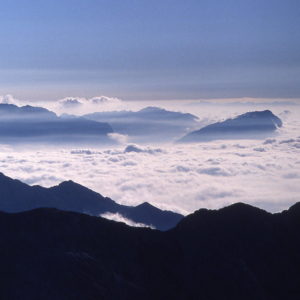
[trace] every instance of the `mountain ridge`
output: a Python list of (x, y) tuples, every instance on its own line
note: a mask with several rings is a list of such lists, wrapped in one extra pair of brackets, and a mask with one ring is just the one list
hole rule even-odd
[(224, 121), (211, 124), (204, 127), (198, 130), (189, 133), (178, 140), (179, 143), (209, 141), (219, 139), (235, 139), (256, 138), (260, 138), (268, 136), (277, 130), (277, 128), (282, 127), (282, 121), (269, 110), (265, 110), (263, 111), (258, 111), (248, 112), (233, 118), (228, 119)]
[(64, 210), (78, 212), (96, 216), (106, 213), (118, 213), (124, 217), (129, 219), (137, 223), (141, 223), (162, 230), (166, 230), (175, 226), (183, 216), (174, 212), (161, 210), (149, 204), (142, 204), (135, 207), (122, 205), (117, 203), (111, 199), (100, 194), (71, 180), (62, 182), (54, 187), (46, 188), (39, 186), (30, 186), (18, 180), (12, 179), (0, 172), (0, 187), (1, 191), (0, 200), (0, 210), (11, 212), (17, 212), (42, 207), (52, 207)]
[(131, 111), (125, 110), (121, 111), (99, 112), (84, 115), (85, 118), (96, 121), (107, 122), (111, 125), (114, 131), (118, 133), (128, 135), (135, 138), (138, 142), (143, 141), (165, 141), (167, 138), (171, 140), (180, 136), (192, 128), (199, 126), (198, 117), (189, 113), (184, 113), (172, 111), (157, 107), (149, 106), (137, 111)]
[(63, 144), (82, 143), (96, 144), (103, 143), (114, 143), (106, 136), (110, 133), (113, 133), (113, 130), (109, 124), (104, 122), (98, 122), (79, 117), (69, 118), (63, 118), (59, 117), (53, 112), (44, 108), (26, 105), (21, 107), (11, 104), (0, 104), (0, 135), (2, 142), (12, 143), (16, 144), (28, 142)]
[(263, 300), (299, 299), (300, 291), (300, 241), (299, 237), (300, 223), (300, 202), (282, 212), (273, 214), (245, 204), (237, 204), (217, 210), (202, 209), (191, 215), (187, 216), (174, 228), (164, 232), (143, 228), (130, 227), (125, 224), (74, 212), (61, 211), (56, 209), (42, 208), (16, 214), (0, 213), (0, 261), (2, 277), (0, 295), (1, 299), (50, 299), (66, 300), (77, 299), (121, 299), (125, 300), (140, 299), (200, 299)]

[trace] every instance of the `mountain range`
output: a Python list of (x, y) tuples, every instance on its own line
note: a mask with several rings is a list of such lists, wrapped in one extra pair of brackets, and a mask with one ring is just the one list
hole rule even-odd
[(127, 225), (88, 215), (45, 208), (14, 214), (0, 213), (0, 261), (1, 269), (0, 298), (13, 300), (20, 299), (29, 300), (120, 299), (124, 300), (143, 299), (192, 299), (215, 300), (225, 299), (236, 300), (298, 300), (300, 296), (300, 202), (281, 213), (271, 214), (266, 211), (241, 203), (218, 210), (201, 209), (181, 220), (176, 227), (168, 231), (163, 232), (146, 228), (134, 228)]
[(118, 214), (137, 223), (141, 223), (162, 230), (166, 230), (174, 227), (184, 216), (170, 211), (161, 210), (146, 202), (134, 207), (130, 206), (121, 205), (106, 197), (72, 181), (65, 181), (56, 186), (50, 188), (46, 188), (39, 186), (30, 186), (18, 180), (11, 179), (0, 172), (0, 211), (9, 212), (21, 212), (43, 207), (52, 208), (56, 208), (62, 210), (84, 213), (95, 216), (99, 216), (106, 213)]
[(136, 112), (132, 111), (122, 111), (100, 112), (84, 115), (85, 118), (96, 121), (106, 122), (110, 124), (115, 132), (127, 135), (134, 138), (135, 142), (152, 141), (165, 141), (167, 139), (171, 140), (184, 134), (188, 131), (199, 126), (199, 121), (197, 116), (187, 113), (185, 113), (170, 111), (157, 107), (147, 107)]
[(282, 121), (269, 110), (260, 111), (248, 112), (244, 114), (238, 116), (232, 119), (228, 119), (222, 122), (213, 123), (198, 130), (189, 133), (179, 140), (180, 143), (193, 142), (201, 142), (219, 139), (233, 139), (264, 138), (269, 136), (277, 130), (277, 128), (282, 127)]
[(6, 143), (39, 142), (56, 144), (89, 143), (95, 144), (112, 143), (112, 141), (106, 136), (114, 131), (109, 124), (104, 122), (97, 122), (80, 117), (68, 118), (63, 118), (59, 117), (54, 113), (44, 108), (31, 106), (28, 105), (20, 107), (12, 104), (0, 104), (0, 137), (2, 142)]

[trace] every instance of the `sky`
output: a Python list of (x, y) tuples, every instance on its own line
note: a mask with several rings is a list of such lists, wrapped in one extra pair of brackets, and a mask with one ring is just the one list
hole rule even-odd
[(169, 0), (152, 1), (140, 0), (79, 0), (44, 1), (36, 0), (2, 0), (0, 12), (0, 95), (11, 94), (20, 99), (35, 100), (55, 100), (70, 96), (87, 98), (102, 95), (129, 100), (158, 100), (247, 97), (260, 98), (300, 98), (300, 2), (296, 0), (228, 0), (224, 1), (208, 0), (189, 0), (185, 1)]

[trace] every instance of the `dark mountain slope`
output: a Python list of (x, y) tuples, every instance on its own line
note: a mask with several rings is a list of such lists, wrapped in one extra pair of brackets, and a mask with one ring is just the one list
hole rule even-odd
[[(300, 228), (300, 206), (293, 208), (286, 212), (272, 215), (262, 210), (240, 203), (217, 211), (201, 210), (186, 218), (173, 230), (185, 254), (182, 264), (184, 269), (186, 289), (191, 298), (195, 295), (202, 295), (204, 299), (217, 299), (226, 294), (225, 299), (297, 299), (300, 293), (300, 239), (298, 235)], [(201, 286), (196, 283), (201, 282)]]
[(88, 299), (198, 299), (211, 300), (228, 299), (258, 300), (300, 299), (300, 203), (286, 211), (273, 215), (245, 204), (238, 204), (216, 211), (202, 209), (185, 218), (172, 231), (164, 232), (141, 228), (133, 228), (120, 223), (76, 213), (64, 212), (53, 209), (42, 209), (16, 214), (0, 213), (0, 262), (1, 268), (0, 299)]
[(14, 180), (0, 173), (0, 210), (8, 212), (19, 212), (41, 207), (50, 207), (68, 211), (79, 212), (97, 216), (101, 214), (109, 212), (114, 213), (118, 213), (138, 223), (143, 223), (161, 230), (166, 230), (172, 228), (181, 220), (183, 216), (173, 212), (161, 210), (147, 203), (134, 207), (122, 205), (118, 204), (109, 198), (103, 196), (83, 186), (71, 181), (63, 182), (57, 186), (49, 188), (44, 188), (40, 186), (30, 186), (17, 180)]
[(207, 141), (217, 139), (231, 139), (254, 138), (260, 138), (265, 137), (273, 133), (277, 128), (282, 126), (282, 121), (269, 110), (261, 111), (250, 112), (240, 115), (235, 118), (226, 120), (222, 122), (215, 123), (202, 128), (200, 130), (194, 131), (183, 137), (179, 142), (194, 142)]
[[(159, 238), (161, 233), (146, 229), (142, 230), (128, 227), (123, 224), (99, 218), (74, 213), (57, 211), (53, 209), (40, 209), (15, 215), (0, 214), (0, 260), (1, 268), (0, 299), (57, 299), (145, 299), (158, 293), (164, 283), (164, 277), (168, 276), (166, 267), (172, 258), (159, 254), (159, 248), (169, 249), (163, 239)], [(158, 259), (159, 264), (159, 271), (156, 265), (152, 265), (146, 260), (151, 256)], [(162, 280), (151, 286), (147, 279), (155, 275)], [(159, 247), (155, 249), (152, 244)]]

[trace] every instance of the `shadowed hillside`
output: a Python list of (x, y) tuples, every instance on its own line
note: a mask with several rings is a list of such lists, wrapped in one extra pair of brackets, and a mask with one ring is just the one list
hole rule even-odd
[(174, 212), (161, 210), (153, 206), (148, 203), (144, 203), (135, 207), (131, 206), (120, 205), (109, 198), (103, 196), (91, 190), (72, 181), (66, 181), (56, 186), (50, 188), (46, 188), (39, 186), (30, 186), (17, 180), (14, 180), (0, 173), (0, 211), (13, 212), (19, 212), (33, 209), (43, 207), (55, 208), (63, 210), (85, 213), (91, 215), (98, 216), (105, 213), (117, 213), (135, 222), (144, 224), (162, 230), (166, 230), (172, 228), (181, 220), (183, 216)]
[(233, 299), (295, 300), (300, 298), (300, 207), (299, 202), (287, 211), (273, 215), (262, 210), (243, 204), (236, 204), (217, 211), (202, 209), (185, 218), (172, 231), (162, 232), (149, 229), (128, 227), (124, 224), (76, 213), (59, 211), (54, 209), (42, 209), (16, 214), (0, 213), (0, 227), (1, 299), (165, 299)]

